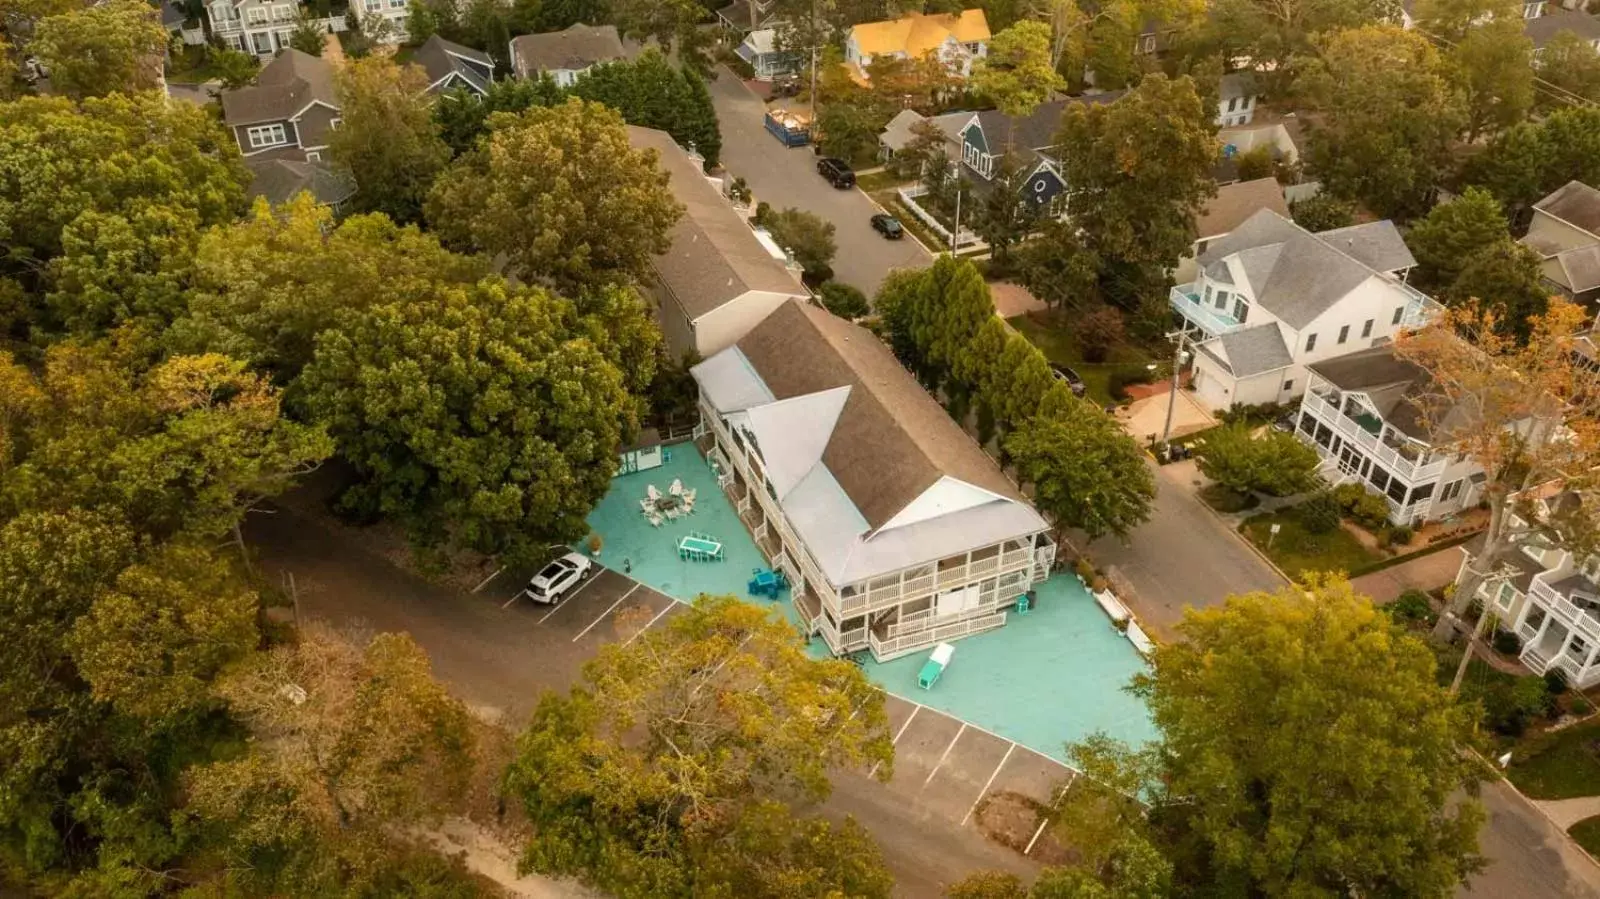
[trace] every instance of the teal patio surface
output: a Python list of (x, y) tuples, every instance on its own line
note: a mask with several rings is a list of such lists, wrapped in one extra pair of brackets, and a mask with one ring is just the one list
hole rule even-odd
[[(604, 539), (600, 563), (680, 601), (691, 602), (700, 594), (731, 594), (751, 602), (779, 607), (791, 621), (799, 622), (786, 593), (781, 593), (778, 602), (754, 598), (746, 591), (754, 568), (766, 568), (769, 564), (747, 531), (728, 497), (719, 487), (707, 461), (691, 442), (669, 446), (671, 459), (658, 468), (620, 476), (588, 518), (590, 528)], [(639, 504), (652, 484), (664, 495), (675, 478), (696, 491), (695, 513), (653, 527), (642, 514)], [(676, 550), (679, 540), (693, 532), (709, 535), (724, 544), (723, 561), (681, 561)]]
[[(1122, 689), (1134, 674), (1146, 669), (1143, 660), (1071, 574), (1054, 576), (1037, 588), (1038, 604), (1028, 615), (1011, 614), (1004, 628), (956, 641), (954, 659), (932, 691), (918, 688), (916, 676), (932, 648), (883, 664), (866, 661), (863, 672), (887, 691), (962, 719), (1065, 762), (1064, 745), (1099, 731), (1137, 745), (1157, 735), (1142, 702)], [(590, 528), (604, 539), (600, 562), (678, 600), (690, 603), (699, 594), (731, 594), (763, 606), (775, 606), (793, 623), (799, 620), (786, 592), (775, 602), (751, 597), (747, 591), (752, 569), (768, 566), (703, 457), (691, 442), (670, 447), (671, 458), (661, 468), (620, 476), (589, 518)], [(641, 515), (639, 503), (652, 483), (664, 494), (675, 477), (697, 492), (695, 513), (655, 528)], [(691, 532), (707, 533), (724, 543), (724, 562), (697, 562), (678, 559), (677, 541)], [(810, 651), (824, 654), (823, 640), (815, 638)]]
[(1009, 614), (1005, 627), (953, 642), (954, 658), (931, 691), (917, 685), (917, 676), (932, 648), (885, 663), (866, 663), (865, 673), (890, 692), (952, 715), (1065, 762), (1064, 745), (1100, 731), (1134, 745), (1153, 740), (1158, 734), (1142, 701), (1122, 689), (1135, 674), (1146, 671), (1146, 663), (1072, 574), (1057, 574), (1037, 587), (1037, 606), (1026, 615)]

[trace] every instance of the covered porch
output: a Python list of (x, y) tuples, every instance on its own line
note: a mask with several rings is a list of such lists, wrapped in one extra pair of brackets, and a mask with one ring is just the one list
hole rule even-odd
[(1519, 658), (1533, 673), (1542, 674), (1553, 669), (1561, 671), (1571, 685), (1579, 689), (1586, 689), (1600, 682), (1600, 621), (1555, 592), (1543, 581), (1536, 577), (1529, 592), (1530, 602), (1525, 603), (1513, 629), (1524, 644)]

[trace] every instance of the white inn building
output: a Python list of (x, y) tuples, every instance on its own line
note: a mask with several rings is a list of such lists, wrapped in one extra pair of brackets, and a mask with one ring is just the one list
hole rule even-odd
[(696, 434), (762, 551), (786, 574), (800, 619), (837, 654), (867, 649), (880, 661), (1004, 625), (1019, 595), (1047, 577), (1056, 552), (1047, 524), (985, 453), (869, 332), (808, 303), (792, 300), (779, 306), (745, 336), (691, 369), (700, 389), (701, 424)]

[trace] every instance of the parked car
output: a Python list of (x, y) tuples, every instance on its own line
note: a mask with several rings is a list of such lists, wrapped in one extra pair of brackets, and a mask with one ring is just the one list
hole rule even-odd
[(821, 157), (817, 163), (817, 171), (837, 189), (848, 189), (855, 186), (856, 180), (854, 172), (845, 161), (834, 157)]
[(1086, 384), (1074, 370), (1064, 365), (1051, 362), (1050, 367), (1055, 378), (1067, 384), (1075, 396), (1082, 397), (1086, 391)]
[(1296, 429), (1299, 414), (1298, 409), (1281, 416), (1273, 422), (1272, 427), (1276, 430), (1288, 433), (1293, 433)]
[(577, 553), (569, 553), (549, 563), (535, 575), (521, 594), (535, 602), (546, 604), (553, 604), (580, 582), (593, 570), (594, 564), (592, 560)]
[(871, 224), (873, 228), (887, 238), (893, 240), (901, 239), (904, 235), (904, 228), (894, 215), (882, 213), (871, 216)]

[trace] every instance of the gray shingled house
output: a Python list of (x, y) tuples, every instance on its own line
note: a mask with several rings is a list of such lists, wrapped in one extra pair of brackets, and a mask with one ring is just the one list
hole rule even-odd
[(595, 65), (627, 58), (627, 52), (615, 26), (611, 25), (592, 26), (579, 23), (561, 31), (517, 36), (510, 43), (511, 67), (518, 78), (532, 78), (548, 72), (563, 87), (572, 85), (579, 76)]
[(331, 64), (322, 59), (289, 47), (261, 69), (254, 85), (222, 92), (220, 96), (224, 122), (231, 129), (246, 160), (261, 158), (319, 161), (327, 147), (327, 137), (337, 125), (340, 115)]
[(435, 34), (420, 46), (411, 57), (410, 62), (423, 68), (429, 80), (427, 92), (431, 94), (442, 94), (458, 89), (463, 89), (479, 96), (485, 95), (494, 79), (495, 62), (487, 53), (447, 40)]

